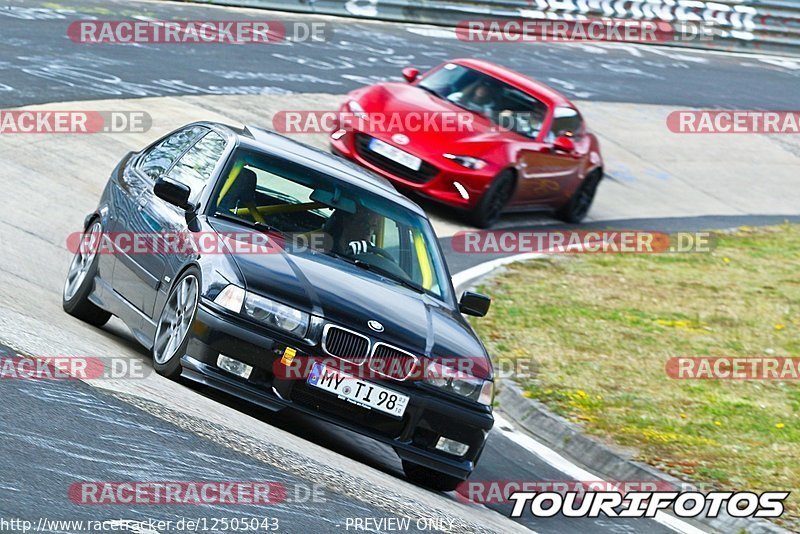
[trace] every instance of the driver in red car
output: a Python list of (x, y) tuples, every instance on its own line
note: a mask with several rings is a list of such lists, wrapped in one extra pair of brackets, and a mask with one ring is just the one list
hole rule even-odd
[(485, 80), (479, 80), (460, 91), (448, 95), (448, 99), (471, 110), (488, 117), (492, 117), (496, 110), (497, 105), (493, 96), (494, 91), (491, 83)]

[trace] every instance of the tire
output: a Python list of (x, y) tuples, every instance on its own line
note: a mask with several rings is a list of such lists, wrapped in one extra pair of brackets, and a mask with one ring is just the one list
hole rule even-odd
[(586, 177), (571, 198), (560, 208), (555, 213), (556, 217), (565, 222), (570, 223), (580, 223), (588, 213), (592, 205), (597, 188), (602, 178), (602, 170), (595, 170)]
[(93, 326), (104, 326), (112, 315), (87, 299), (93, 290), (99, 257), (97, 253), (102, 235), (102, 225), (99, 220), (94, 220), (83, 234), (81, 241), (70, 265), (62, 294), (62, 307), (69, 314)]
[(463, 481), (462, 479), (445, 474), (423, 466), (402, 460), (402, 464), (405, 475), (411, 482), (430, 489), (438, 491), (454, 491)]
[(513, 170), (507, 170), (502, 172), (497, 176), (479, 202), (473, 213), (469, 217), (471, 223), (480, 228), (488, 228), (498, 220), (503, 210), (513, 194), (515, 186), (515, 176)]
[(200, 289), (200, 273), (198, 269), (190, 266), (177, 280), (172, 287), (156, 324), (156, 331), (152, 351), (154, 369), (161, 375), (173, 380), (179, 378), (181, 371), (180, 359), (185, 354), (188, 343), (188, 334), (195, 320), (198, 306)]

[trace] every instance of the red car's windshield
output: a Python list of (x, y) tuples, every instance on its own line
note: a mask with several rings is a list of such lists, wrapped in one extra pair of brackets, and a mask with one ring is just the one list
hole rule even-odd
[(484, 117), (501, 127), (513, 131), (530, 138), (535, 138), (539, 135), (547, 113), (546, 105), (524, 92), (479, 71), (460, 65), (449, 63), (428, 75), (419, 82), (419, 87), (441, 98)]

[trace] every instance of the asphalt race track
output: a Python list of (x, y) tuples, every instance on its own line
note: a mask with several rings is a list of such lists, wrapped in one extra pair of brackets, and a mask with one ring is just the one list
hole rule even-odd
[(423, 70), (452, 57), (479, 57), (502, 64), (549, 83), (572, 98), (622, 102), (750, 109), (795, 109), (800, 71), (800, 60), (716, 55), (672, 48), (619, 45), (608, 47), (585, 44), (536, 44), (536, 54), (512, 44), (495, 45), (461, 42), (447, 29), (319, 17), (306, 17), (332, 24), (328, 41), (267, 46), (77, 45), (68, 39), (65, 28), (70, 21), (95, 17), (125, 17), (196, 20), (201, 18), (299, 20), (299, 15), (228, 9), (178, 3), (85, 0), (55, 4), (36, 0), (16, 1), (0, 9), (4, 40), (0, 44), (0, 105), (6, 107), (45, 102), (187, 94), (280, 94), (288, 92), (318, 92), (343, 93), (370, 82), (389, 78), (400, 79), (399, 70), (411, 64)]
[[(750, 167), (732, 157), (727, 168), (720, 155), (699, 150), (691, 170), (669, 149), (684, 141), (658, 138), (658, 130), (643, 123), (675, 107), (797, 110), (800, 105), (800, 60), (625, 45), (545, 44), (532, 53), (507, 45), (481, 45), (459, 42), (447, 29), (314, 17), (330, 23), (333, 32), (327, 42), (269, 46), (81, 45), (70, 42), (65, 31), (71, 21), (88, 18), (225, 19), (250, 18), (300, 20), (303, 16), (167, 2), (78, 0), (61, 4), (21, 0), (0, 5), (0, 109), (50, 103), (50, 108), (146, 109), (154, 118), (154, 131), (144, 134), (0, 137), (0, 179), (6, 199), (0, 214), (0, 343), (5, 353), (127, 356), (150, 368), (150, 359), (118, 319), (96, 330), (62, 313), (60, 295), (69, 258), (64, 239), (95, 204), (112, 166), (123, 154), (188, 121), (205, 117), (263, 124), (272, 108), (311, 106), (308, 100), (334, 104), (345, 92), (374, 81), (399, 78), (400, 68), (410, 65), (425, 69), (452, 57), (476, 56), (506, 65), (549, 83), (586, 106), (588, 116), (597, 126), (610, 155), (609, 178), (586, 227), (619, 227), (671, 231), (768, 224), (800, 219), (800, 193), (796, 184), (800, 145), (796, 140), (731, 141)], [(674, 529), (654, 520), (522, 519), (515, 523), (506, 518), (510, 507), (465, 505), (452, 494), (437, 494), (405, 482), (394, 452), (359, 436), (294, 413), (271, 413), (204, 389), (172, 383), (150, 372), (145, 380), (95, 383), (0, 381), (0, 518), (109, 519), (178, 519), (182, 517), (270, 517), (279, 520), (281, 532), (344, 532), (348, 518), (428, 518), (442, 521), (448, 532), (644, 532), (668, 532)], [(67, 492), (72, 483), (108, 480), (270, 480), (291, 488), (287, 501), (267, 509), (243, 506), (89, 506), (72, 503)], [(472, 480), (568, 480), (567, 475), (509, 438), (512, 429), (497, 425)], [(428, 205), (454, 273), (495, 257), (453, 254), (448, 237), (464, 226), (444, 209)], [(552, 218), (516, 214), (501, 221), (503, 228), (556, 227)], [(654, 137), (631, 140), (617, 133), (626, 113)], [(775, 154), (763, 176), (753, 156)], [(784, 188), (779, 202), (760, 192), (771, 187)], [(709, 162), (720, 162), (726, 172), (708, 177)], [(686, 192), (670, 199), (656, 193), (680, 188)], [(316, 488), (326, 501), (314, 503), (308, 492)], [(324, 147), (324, 138), (306, 139)], [(675, 530), (692, 532), (683, 522)], [(671, 183), (657, 173), (677, 177)]]

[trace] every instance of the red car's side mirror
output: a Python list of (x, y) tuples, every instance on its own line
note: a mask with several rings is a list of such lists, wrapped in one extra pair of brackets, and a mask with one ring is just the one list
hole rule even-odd
[(570, 153), (575, 150), (575, 144), (571, 137), (564, 136), (560, 136), (555, 139), (553, 146), (555, 150), (561, 152)]
[(420, 73), (418, 69), (411, 67), (407, 67), (402, 70), (402, 74), (405, 80), (409, 83), (413, 82), (418, 78)]

